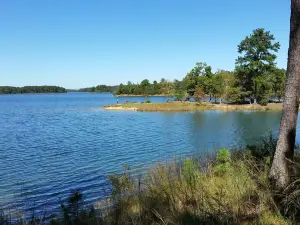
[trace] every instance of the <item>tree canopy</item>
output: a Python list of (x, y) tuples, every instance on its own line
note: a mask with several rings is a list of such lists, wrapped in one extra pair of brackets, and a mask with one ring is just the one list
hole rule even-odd
[(122, 84), (120, 84), (116, 91), (117, 96), (118, 95), (146, 95), (144, 96), (153, 95), (161, 95), (174, 96), (173, 86), (174, 82), (167, 81), (167, 80), (162, 78), (160, 82), (154, 81), (151, 83), (147, 78), (140, 83), (134, 84), (135, 83), (129, 81), (126, 85)]
[(86, 88), (82, 88), (77, 91), (82, 92), (91, 92), (104, 93), (108, 92), (109, 93), (113, 93), (116, 89), (119, 86), (114, 86), (102, 85), (99, 85), (95, 86)]
[(270, 98), (272, 87), (272, 77), (276, 68), (276, 62), (275, 64), (276, 57), (275, 53), (279, 50), (280, 46), (279, 42), (275, 42), (275, 38), (269, 31), (265, 31), (262, 27), (253, 31), (251, 35), (246, 37), (238, 46), (238, 52), (240, 55), (236, 61), (236, 74), (237, 80), (241, 89), (246, 97), (250, 97), (254, 102), (258, 101), (264, 104)]

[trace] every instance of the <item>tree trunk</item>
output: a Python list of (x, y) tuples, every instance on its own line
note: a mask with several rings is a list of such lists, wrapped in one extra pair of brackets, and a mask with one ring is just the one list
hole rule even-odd
[(271, 179), (279, 190), (286, 188), (290, 181), (291, 176), (293, 175), (290, 161), (293, 160), (296, 132), (296, 128), (298, 115), (299, 105), (300, 60), (300, 0), (291, 0), (290, 36), (288, 59), (286, 86), (284, 98), (283, 107), (278, 140), (276, 150), (270, 173), (270, 177)]

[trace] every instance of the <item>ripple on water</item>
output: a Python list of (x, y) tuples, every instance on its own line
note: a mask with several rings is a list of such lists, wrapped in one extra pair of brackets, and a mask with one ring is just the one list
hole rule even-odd
[[(110, 94), (95, 94), (78, 93), (62, 95), (26, 95), (0, 96), (0, 206), (12, 206), (30, 208), (57, 209), (60, 203), (59, 199), (64, 200), (72, 190), (77, 189), (83, 192), (86, 204), (109, 197), (111, 188), (107, 178), (108, 174), (122, 172), (124, 164), (129, 164), (134, 169), (133, 174), (137, 175), (144, 172), (149, 165), (159, 161), (165, 162), (179, 156), (186, 155), (201, 151), (208, 151), (216, 148), (248, 143), (267, 133), (271, 130), (276, 133), (279, 125), (280, 113), (274, 112), (265, 112), (261, 113), (249, 112), (245, 113), (235, 112), (226, 113), (205, 111), (201, 112), (173, 113), (144, 113), (129, 111), (123, 112), (98, 110), (102, 105), (115, 103), (115, 99)], [(165, 97), (154, 97), (152, 101), (165, 101)], [(121, 98), (120, 102), (124, 102), (127, 98)], [(143, 97), (136, 100), (143, 101)]]

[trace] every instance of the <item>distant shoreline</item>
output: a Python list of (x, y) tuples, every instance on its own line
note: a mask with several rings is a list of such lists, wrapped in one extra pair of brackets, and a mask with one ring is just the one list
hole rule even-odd
[(50, 93), (44, 92), (46, 93), (0, 93), (0, 95), (25, 95), (34, 94), (38, 95), (47, 94), (66, 94), (69, 92), (60, 93), (62, 92), (50, 92), (52, 93), (48, 92)]
[(267, 110), (274, 111), (278, 111), (282, 110), (282, 103), (270, 103), (266, 106), (262, 106), (257, 104), (240, 104), (242, 105), (234, 104), (217, 104), (209, 103), (187, 102), (171, 102), (167, 103), (129, 103), (110, 105), (104, 106), (103, 109), (108, 110), (134, 111), (145, 112), (181, 112), (202, 111), (209, 110), (232, 111), (269, 111)]
[[(168, 97), (165, 95), (160, 94), (154, 95), (142, 95), (126, 94), (121, 94), (119, 95), (115, 95), (118, 97)], [(97, 94), (112, 94), (113, 96), (113, 93), (109, 92), (83, 92), (81, 93)], [(75, 92), (80, 92), (78, 91), (72, 91)], [(72, 92), (71, 90), (70, 92)]]

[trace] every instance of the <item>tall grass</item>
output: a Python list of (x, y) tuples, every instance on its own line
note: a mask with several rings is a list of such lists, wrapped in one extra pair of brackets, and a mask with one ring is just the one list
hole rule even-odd
[[(69, 199), (61, 207), (61, 214), (51, 218), (46, 221), (34, 218), (25, 223), (30, 224), (70, 224), (137, 225), (169, 225), (218, 224), (261, 224), (265, 225), (280, 224), (294, 224), (300, 220), (300, 179), (295, 178), (293, 183), (282, 193), (275, 193), (268, 180), (268, 176), (276, 141), (271, 137), (254, 146), (249, 146), (241, 151), (231, 151), (221, 148), (214, 158), (210, 157), (202, 158), (187, 158), (178, 163), (174, 161), (167, 164), (158, 164), (152, 167), (144, 177), (138, 179), (132, 175), (130, 167), (125, 166), (122, 174), (109, 176), (112, 186), (112, 196), (110, 200), (97, 204), (93, 207), (87, 208), (83, 207), (83, 195), (78, 192), (73, 192)], [(0, 224), (11, 224), (9, 217), (0, 211)], [(298, 155), (294, 158), (298, 160)], [(297, 168), (297, 162), (294, 167)]]
[[(113, 178), (115, 194), (116, 207), (118, 215), (114, 215), (114, 224), (208, 224), (289, 224), (290, 222), (282, 217), (273, 199), (273, 195), (268, 180), (269, 167), (266, 165), (257, 165), (257, 161), (253, 159), (250, 155), (236, 156), (234, 160), (227, 149), (221, 149), (217, 155), (216, 160), (207, 160), (199, 164), (200, 160), (185, 159), (182, 165), (171, 163), (167, 165), (158, 165), (151, 170), (142, 182), (143, 188), (135, 183), (136, 182), (130, 175), (129, 171), (121, 176)], [(121, 182), (115, 182), (117, 178)]]

